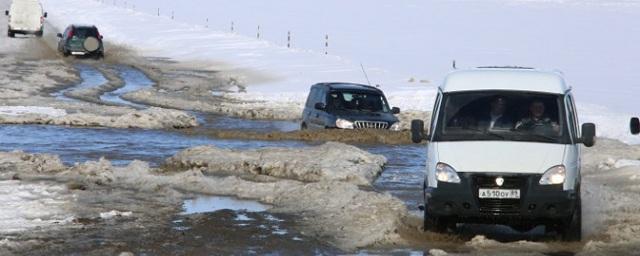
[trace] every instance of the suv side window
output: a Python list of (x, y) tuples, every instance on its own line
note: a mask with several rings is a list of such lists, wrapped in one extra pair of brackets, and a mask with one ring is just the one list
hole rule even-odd
[(308, 96), (306, 103), (306, 107), (310, 108), (314, 108), (313, 107), (315, 103), (315, 96), (317, 89), (318, 88), (314, 88), (316, 87), (312, 88)]

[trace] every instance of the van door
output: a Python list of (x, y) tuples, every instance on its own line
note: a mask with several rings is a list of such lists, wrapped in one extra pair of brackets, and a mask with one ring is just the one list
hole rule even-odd
[[(565, 190), (569, 190), (573, 189), (580, 184), (581, 148), (579, 141), (581, 137), (579, 126), (579, 122), (573, 98), (570, 92), (565, 97), (564, 103), (567, 117), (566, 120), (572, 143), (567, 146), (564, 162), (567, 172), (567, 181), (564, 188)], [(569, 179), (573, 177), (573, 179)]]

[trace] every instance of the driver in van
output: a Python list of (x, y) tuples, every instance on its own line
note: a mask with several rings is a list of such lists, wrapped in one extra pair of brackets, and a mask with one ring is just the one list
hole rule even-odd
[(540, 100), (535, 100), (530, 104), (529, 111), (529, 116), (524, 118), (516, 123), (515, 130), (523, 130), (534, 131), (538, 133), (548, 133), (550, 128), (553, 132), (557, 133), (561, 130), (558, 124), (545, 115), (545, 104)]

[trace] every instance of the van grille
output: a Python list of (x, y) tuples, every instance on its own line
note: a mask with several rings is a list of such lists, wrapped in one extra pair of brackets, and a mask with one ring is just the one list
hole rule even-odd
[(388, 123), (386, 122), (366, 121), (355, 121), (354, 124), (354, 128), (357, 129), (387, 129), (388, 127)]

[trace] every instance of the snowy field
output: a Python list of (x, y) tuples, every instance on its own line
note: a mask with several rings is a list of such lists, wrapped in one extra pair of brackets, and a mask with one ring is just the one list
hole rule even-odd
[[(640, 75), (635, 71), (640, 54), (635, 48), (640, 44), (639, 28), (634, 25), (640, 10), (640, 1), (429, 1), (410, 0), (400, 3), (389, 1), (341, 1), (303, 2), (287, 0), (271, 1), (192, 0), (187, 3), (164, 0), (92, 1), (70, 0), (43, 0), (50, 15), (48, 21), (59, 29), (70, 23), (92, 23), (99, 27), (108, 42), (130, 46), (145, 55), (167, 57), (186, 62), (190, 61), (237, 76), (247, 86), (247, 93), (234, 95), (244, 99), (258, 99), (299, 104), (304, 101), (310, 84), (322, 81), (348, 81), (366, 83), (360, 64), (364, 64), (372, 84), (380, 84), (387, 94), (392, 105), (408, 110), (430, 110), (436, 86), (451, 69), (451, 61), (455, 59), (461, 68), (491, 65), (520, 65), (552, 70), (562, 70), (576, 93), (583, 122), (592, 121), (598, 123), (600, 136), (616, 138), (631, 143), (640, 143), (639, 139), (628, 135), (628, 117), (639, 114), (635, 103), (640, 96), (638, 85)], [(287, 49), (287, 31), (292, 32), (292, 49)], [(325, 35), (329, 35), (329, 54), (325, 55)], [(259, 27), (261, 39), (256, 39)]]

